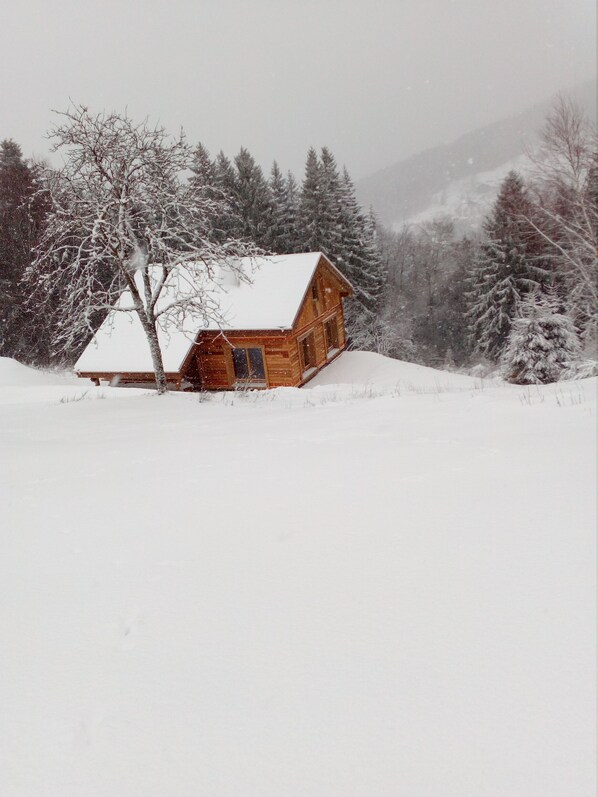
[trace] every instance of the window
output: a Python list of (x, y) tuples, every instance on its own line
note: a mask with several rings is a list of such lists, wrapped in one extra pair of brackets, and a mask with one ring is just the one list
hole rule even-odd
[(234, 371), (236, 381), (266, 382), (266, 376), (262, 348), (252, 347), (254, 348), (234, 348), (232, 351)]
[(339, 342), (337, 318), (335, 316), (325, 321), (324, 326), (327, 353), (328, 353), (339, 348)]
[(317, 283), (315, 280), (312, 285), (312, 298), (314, 302), (317, 302), (319, 298), (318, 287)]
[(315, 337), (313, 331), (299, 340), (299, 345), (302, 367), (303, 372), (316, 367), (316, 358)]

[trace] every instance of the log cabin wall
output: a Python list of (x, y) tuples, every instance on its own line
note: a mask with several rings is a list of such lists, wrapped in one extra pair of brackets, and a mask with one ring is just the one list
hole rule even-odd
[[(201, 387), (208, 390), (227, 390), (241, 384), (235, 377), (232, 349), (262, 348), (266, 375), (264, 383), (247, 382), (248, 386), (268, 388), (286, 386), (299, 386), (309, 380), (346, 345), (342, 300), (346, 292), (337, 276), (328, 268), (325, 261), (321, 260), (298, 313), (292, 331), (236, 331), (228, 333), (201, 333), (195, 358), (196, 366), (201, 376)], [(324, 323), (335, 318), (338, 345), (331, 354), (327, 345)], [(302, 341), (307, 338), (309, 356), (313, 357), (313, 363), (306, 367), (302, 353)]]
[[(244, 384), (250, 387), (298, 386), (304, 384), (346, 346), (342, 298), (350, 294), (345, 284), (328, 264), (325, 258), (321, 258), (295, 318), (292, 330), (238, 330), (224, 334), (220, 332), (202, 332), (182, 365), (180, 373), (167, 373), (170, 388), (183, 389), (229, 390)], [(264, 379), (257, 384), (254, 380), (240, 381), (236, 378), (233, 353), (233, 349), (261, 349), (264, 368)], [(118, 375), (121, 384), (151, 385), (155, 382), (153, 373), (123, 373)], [(326, 334), (326, 323), (335, 318), (338, 346), (332, 348)], [(79, 374), (97, 380), (110, 380), (116, 375), (112, 373), (85, 373)], [(306, 355), (309, 360), (308, 368), (304, 362)]]
[(300, 334), (304, 327), (308, 326), (314, 321), (328, 314), (342, 304), (342, 296), (346, 296), (347, 292), (336, 275), (330, 270), (325, 261), (321, 259), (313, 279), (307, 291), (292, 329)]
[[(86, 378), (99, 383), (103, 382), (108, 385), (112, 384), (116, 386), (131, 386), (135, 385), (144, 386), (155, 386), (155, 374), (152, 372), (105, 372), (94, 371), (92, 372), (80, 371), (76, 375), (81, 378)], [(181, 375), (177, 372), (166, 372), (165, 376), (170, 389), (178, 389), (178, 386), (182, 379)]]
[(202, 388), (209, 390), (226, 390), (235, 387), (236, 381), (232, 352), (233, 348), (245, 349), (262, 348), (266, 379), (263, 387), (295, 386), (290, 359), (290, 346), (292, 339), (290, 334), (273, 331), (236, 331), (225, 335), (218, 333), (203, 333), (200, 337), (196, 358), (201, 377)]
[[(294, 335), (290, 358), (293, 374), (295, 380), (294, 384), (298, 386), (308, 381), (323, 367), (342, 351), (346, 345), (342, 304), (339, 304)], [(315, 363), (313, 367), (305, 367), (302, 341), (310, 336), (313, 336)], [(328, 321), (336, 321), (336, 332), (338, 340), (338, 346), (329, 351), (324, 325)]]
[[(331, 319), (336, 319), (336, 326), (338, 341), (337, 353), (346, 347), (346, 341), (342, 297), (347, 295), (346, 289), (335, 274), (327, 265), (325, 260), (321, 259), (294, 325), (294, 344), (291, 349), (291, 364), (296, 385), (301, 385), (310, 379), (334, 357), (329, 355), (324, 324)], [(312, 333), (315, 352), (315, 368), (305, 368), (302, 355), (302, 342), (304, 338)]]

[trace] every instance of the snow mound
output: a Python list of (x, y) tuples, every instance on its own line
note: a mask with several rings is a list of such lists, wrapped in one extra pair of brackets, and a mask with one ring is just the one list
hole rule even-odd
[(59, 375), (58, 373), (46, 372), (24, 365), (16, 360), (8, 357), (0, 357), (0, 387), (19, 387), (46, 386), (72, 384), (77, 378)]
[(481, 380), (473, 377), (435, 369), (407, 362), (392, 359), (376, 353), (360, 351), (345, 352), (308, 383), (307, 388), (315, 388), (333, 385), (363, 385), (379, 389), (397, 389), (404, 392), (453, 392), (472, 389), (480, 386)]

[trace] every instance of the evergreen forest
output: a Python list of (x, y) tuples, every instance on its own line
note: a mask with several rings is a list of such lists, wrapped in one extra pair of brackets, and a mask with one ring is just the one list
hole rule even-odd
[[(346, 308), (350, 347), (439, 368), (484, 374), (500, 370), (508, 380), (521, 383), (544, 383), (596, 373), (596, 259), (598, 228), (598, 159), (595, 129), (572, 102), (560, 97), (547, 118), (526, 177), (513, 170), (507, 174), (479, 232), (457, 236), (452, 218), (443, 216), (420, 225), (389, 230), (377, 221), (374, 209), (360, 207), (352, 177), (328, 148), (307, 151), (303, 175), (284, 174), (275, 160), (267, 174), (245, 147), (232, 158), (223, 152), (212, 154), (200, 143), (190, 149), (191, 166), (183, 178), (202, 201), (204, 235), (220, 246), (238, 240), (264, 253), (324, 252), (348, 278), (356, 291)], [(26, 158), (17, 142), (7, 139), (0, 143), (0, 355), (43, 367), (70, 366), (104, 317), (99, 312), (90, 318), (86, 337), (63, 336), (73, 311), (66, 260), (79, 244), (76, 224), (68, 229), (72, 244), (41, 271), (35, 267), (50, 218), (57, 219), (56, 196), (57, 173), (49, 164)], [(87, 292), (113, 290), (115, 297), (122, 286), (106, 284), (110, 270), (100, 261)]]

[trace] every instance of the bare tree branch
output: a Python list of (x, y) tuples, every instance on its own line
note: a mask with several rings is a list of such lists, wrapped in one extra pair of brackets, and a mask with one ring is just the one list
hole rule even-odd
[[(185, 178), (194, 157), (182, 134), (172, 140), (162, 127), (133, 122), (126, 114), (108, 113), (93, 114), (83, 105), (75, 105), (58, 115), (59, 121), (49, 135), (54, 139), (53, 150), (62, 152), (63, 167), (55, 171), (46, 168), (43, 174), (43, 190), (51, 197), (52, 207), (45, 232), (27, 277), (34, 288), (34, 301), (43, 303), (43, 297), (60, 293), (63, 322), (60, 344), (65, 350), (88, 338), (125, 288), (129, 293), (133, 304), (117, 310), (137, 313), (151, 349), (158, 390), (165, 391), (166, 383), (157, 331), (179, 326), (190, 317), (223, 323), (214, 297), (216, 265), (225, 262), (243, 281), (249, 278), (240, 270), (239, 257), (259, 255), (258, 247), (242, 239), (218, 243), (213, 235), (212, 220), (222, 212), (227, 200), (213, 193), (209, 197)], [(175, 296), (168, 286), (183, 278), (185, 292)]]

